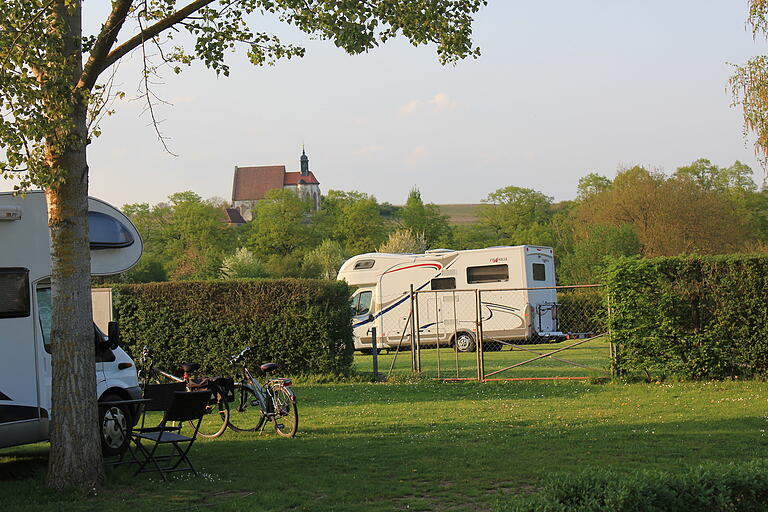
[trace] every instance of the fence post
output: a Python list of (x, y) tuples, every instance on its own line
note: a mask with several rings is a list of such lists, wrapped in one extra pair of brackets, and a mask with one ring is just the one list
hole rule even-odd
[(483, 346), (482, 317), (481, 294), (480, 290), (476, 289), (475, 291), (476, 299), (476, 335), (475, 346), (476, 356), (477, 378), (478, 382), (484, 380), (483, 359), (483, 353), (484, 355)]
[(421, 339), (421, 325), (420, 320), (419, 293), (414, 291), (415, 315), (416, 334), (415, 343), (415, 353), (416, 371), (421, 374), (421, 359), (420, 355)]
[(606, 291), (606, 295), (608, 315), (608, 327), (609, 347), (611, 363), (611, 376), (616, 377), (620, 376), (620, 370), (618, 366), (619, 360), (618, 347), (614, 340), (611, 326), (612, 324), (612, 305), (610, 291)]
[(373, 372), (373, 379), (375, 383), (379, 380), (378, 363), (377, 335), (377, 330), (375, 326), (371, 328), (372, 344), (372, 350)]
[(411, 329), (410, 342), (411, 352), (412, 372), (417, 372), (416, 363), (415, 349), (416, 343), (416, 332), (415, 307), (414, 302), (415, 298), (413, 286), (411, 283), (410, 288), (410, 311)]

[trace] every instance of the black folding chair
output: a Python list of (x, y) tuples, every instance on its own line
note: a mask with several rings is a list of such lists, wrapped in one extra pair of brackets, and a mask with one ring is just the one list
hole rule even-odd
[[(137, 432), (133, 433), (133, 439), (143, 459), (135, 474), (157, 470), (165, 481), (165, 473), (179, 471), (191, 471), (198, 475), (189, 458), (188, 454), (196, 438), (200, 423), (211, 397), (210, 391), (188, 392), (173, 392), (173, 397), (169, 408), (165, 413), (157, 431), (145, 432)], [(168, 422), (197, 421), (192, 437), (182, 435), (172, 427)], [(157, 456), (157, 450), (162, 445), (171, 445), (171, 455)], [(153, 444), (150, 450), (144, 444)]]
[[(186, 383), (180, 382), (178, 383), (150, 384), (146, 384), (144, 388), (143, 395), (145, 399), (149, 399), (152, 401), (145, 404), (144, 406), (140, 424), (134, 427), (133, 431), (137, 433), (158, 432), (161, 428), (160, 424), (148, 426), (146, 424), (146, 412), (161, 412), (166, 413), (169, 409), (175, 392), (182, 392), (186, 391)], [(166, 426), (164, 430), (180, 430), (182, 426), (178, 425), (176, 427)]]

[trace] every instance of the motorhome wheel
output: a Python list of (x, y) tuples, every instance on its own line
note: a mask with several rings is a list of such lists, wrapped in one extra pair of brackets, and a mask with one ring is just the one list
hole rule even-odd
[[(130, 414), (125, 406), (112, 406), (108, 407), (99, 405), (100, 429), (102, 452), (105, 456), (113, 456), (121, 454), (127, 450), (129, 441), (130, 418)], [(122, 398), (112, 394), (103, 397), (103, 402), (118, 401)]]
[(471, 334), (464, 332), (458, 334), (455, 340), (455, 347), (458, 352), (475, 352), (475, 343), (474, 339)]

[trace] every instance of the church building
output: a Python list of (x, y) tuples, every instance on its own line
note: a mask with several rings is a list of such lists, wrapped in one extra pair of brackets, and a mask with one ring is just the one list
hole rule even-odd
[(309, 168), (309, 159), (303, 149), (300, 159), (300, 172), (286, 172), (285, 165), (243, 167), (235, 167), (232, 197), (232, 207), (237, 209), (246, 221), (251, 221), (253, 217), (252, 210), (256, 202), (264, 198), (269, 190), (280, 188), (292, 190), (300, 196), (310, 200), (315, 210), (319, 210), (321, 194), (318, 181), (313, 173)]

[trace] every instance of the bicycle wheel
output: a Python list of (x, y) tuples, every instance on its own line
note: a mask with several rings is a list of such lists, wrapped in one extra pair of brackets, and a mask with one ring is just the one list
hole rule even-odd
[(230, 408), (229, 421), (229, 427), (235, 431), (255, 431), (261, 428), (265, 420), (264, 414), (261, 409), (260, 402), (252, 389), (239, 384), (235, 384), (235, 396)]
[(279, 387), (273, 390), (274, 403), (275, 407), (275, 414), (273, 418), (275, 425), (276, 432), (283, 437), (294, 437), (298, 430), (298, 413), (294, 394), (288, 389), (284, 387)]
[[(214, 438), (219, 436), (225, 431), (228, 424), (230, 412), (228, 403), (218, 394), (216, 394), (216, 401), (210, 404), (206, 407), (206, 411), (200, 423), (197, 431), (198, 435), (208, 438)], [(197, 421), (190, 421), (189, 424), (194, 429), (197, 424)]]

